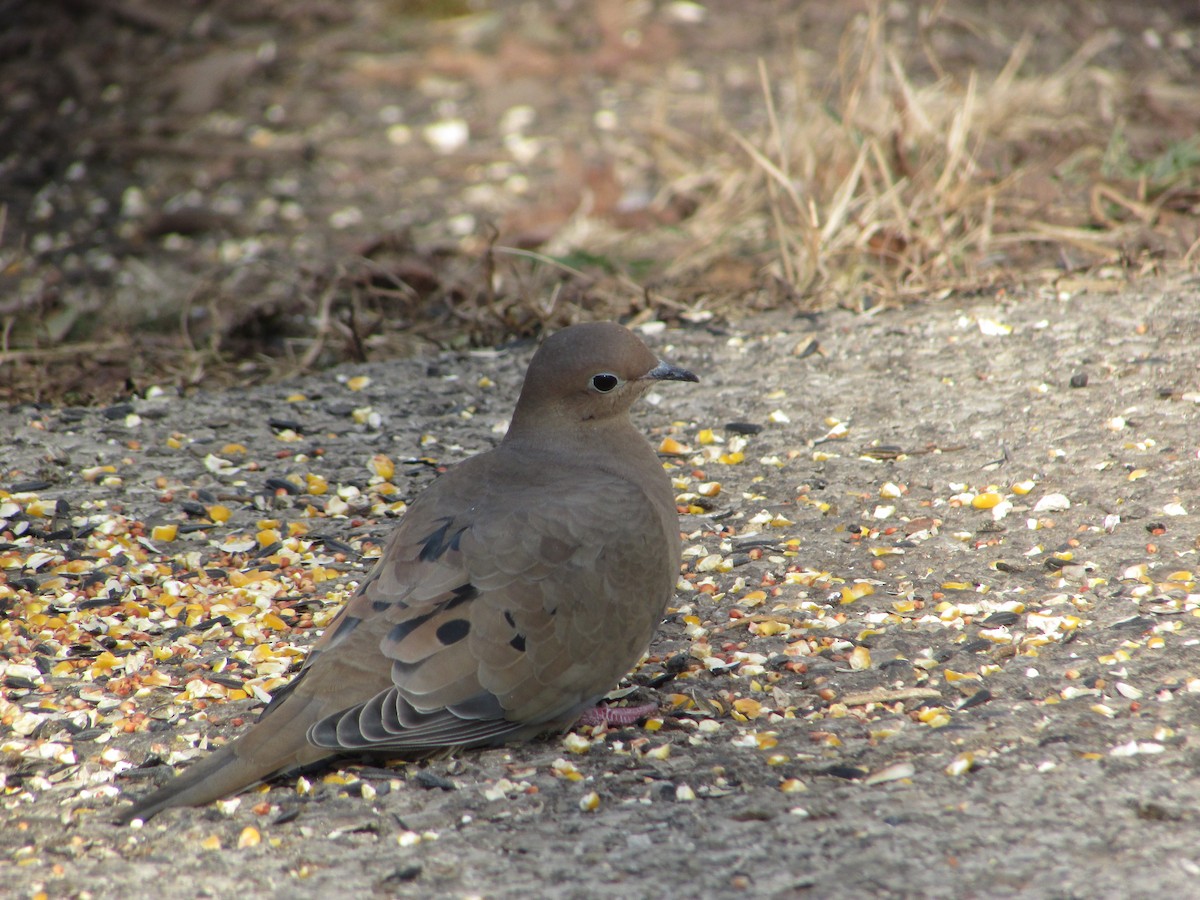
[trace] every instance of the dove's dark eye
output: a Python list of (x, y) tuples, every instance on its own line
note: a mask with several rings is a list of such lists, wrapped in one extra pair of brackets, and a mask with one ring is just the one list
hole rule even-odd
[(591, 387), (598, 392), (603, 393), (608, 393), (615, 389), (620, 383), (620, 379), (616, 376), (610, 373), (600, 373), (593, 376), (590, 381)]

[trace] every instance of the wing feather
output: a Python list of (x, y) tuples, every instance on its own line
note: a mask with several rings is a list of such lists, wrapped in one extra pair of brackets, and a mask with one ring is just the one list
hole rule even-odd
[[(493, 473), (478, 484), (482, 497), (440, 496), (436, 482), (409, 511), (375, 569), (317, 643), (303, 674), (307, 691), (335, 691), (349, 660), (372, 658), (390, 663), (365, 700), (362, 694), (312, 725), (308, 740), (331, 751), (416, 751), (445, 744), (473, 746), (553, 727), (595, 702), (631, 667), (648, 642), (673, 589), (678, 548), (677, 522), (637, 486), (608, 473), (583, 474), (573, 469), (558, 477), (544, 471), (536, 488), (509, 473)], [(621, 509), (619, 523), (603, 511)], [(597, 534), (598, 521), (607, 523), (608, 533)]]

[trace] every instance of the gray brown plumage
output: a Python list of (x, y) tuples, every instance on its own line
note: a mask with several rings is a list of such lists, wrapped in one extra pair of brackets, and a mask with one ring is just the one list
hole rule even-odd
[(410, 507), (373, 570), (315, 645), (296, 679), (279, 691), (252, 729), (121, 813), (120, 822), (148, 818), (165, 808), (208, 803), (287, 771), (341, 755), (375, 753), (416, 758), (444, 748), (492, 746), (564, 729), (608, 692), (643, 653), (670, 597), (679, 571), (680, 539), (672, 488), (656, 454), (628, 417), (628, 409), (647, 387), (660, 380), (697, 381), (692, 373), (660, 361), (631, 331), (611, 322), (568, 327), (545, 341), (529, 366), (509, 430), (497, 448), (466, 460), (435, 481)]

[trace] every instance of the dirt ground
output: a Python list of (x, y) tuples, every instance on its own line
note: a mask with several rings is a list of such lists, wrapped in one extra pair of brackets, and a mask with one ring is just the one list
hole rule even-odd
[[(7, 8), (57, 66), (50, 77), (0, 61), (6, 101), (5, 225), (0, 301), (6, 336), (0, 416), (0, 882), (18, 896), (656, 897), (1081, 897), (1190, 896), (1200, 870), (1198, 513), (1200, 289), (1196, 278), (1143, 245), (1104, 268), (1078, 257), (1036, 261), (915, 305), (849, 302), (823, 312), (788, 304), (728, 261), (696, 273), (651, 271), (646, 294), (617, 278), (561, 283), (532, 270), (483, 271), (489, 221), (521, 247), (577, 236), (584, 194), (608, 229), (668, 228), (688, 207), (610, 126), (710, 121), (716, 95), (724, 117), (756, 119), (755, 55), (778, 44), (834, 47), (853, 11), (840, 4), (781, 5), (787, 27), (713, 3), (699, 32), (691, 4), (618, 4), (630, 20), (604, 18), (613, 5), (423, 5), (416, 23), (385, 3), (210, 4), (201, 12), (92, 0)], [(245, 726), (368, 565), (395, 518), (439, 469), (493, 444), (505, 427), (533, 342), (511, 339), (578, 314), (633, 317), (656, 350), (700, 375), (700, 385), (665, 385), (636, 416), (671, 468), (684, 514), (685, 570), (675, 605), (630, 686), (663, 709), (652, 723), (394, 768), (352, 765), (219, 807), (168, 812), (139, 829), (112, 827), (110, 814), (162, 771)], [(1030, 27), (1114, 28), (1107, 60), (1182, 76), (1194, 62), (1197, 22), (1169, 3), (1124, 21), (1125, 4), (1040, 4)], [(939, 58), (1002, 66), (1011, 23), (976, 4), (961, 29), (933, 32)], [(662, 105), (699, 79), (692, 106)], [(71, 40), (64, 22), (91, 29), (88, 47)], [(1037, 57), (1066, 58), (1070, 48), (1038, 45)], [(479, 283), (508, 285), (490, 304)], [(24, 328), (33, 349), (7, 350)], [(495, 160), (528, 152), (516, 170)], [(509, 303), (522, 290), (545, 305)]]
[[(1198, 680), (1196, 473), (1200, 419), (1195, 280), (1093, 293), (995, 298), (965, 307), (937, 303), (867, 317), (839, 311), (809, 319), (756, 317), (749, 328), (693, 326), (651, 336), (660, 351), (701, 374), (701, 385), (665, 391), (638, 419), (657, 442), (667, 432), (688, 449), (674, 473), (692, 486), (721, 482), (708, 512), (683, 516), (690, 582), (635, 680), (649, 683), (668, 670), (680, 676), (646, 693), (664, 704), (663, 728), (599, 735), (585, 754), (555, 740), (384, 773), (358, 772), (376, 791), (317, 780), (307, 796), (288, 783), (231, 811), (170, 811), (138, 831), (108, 825), (116, 771), (205, 735), (223, 734), (248, 701), (199, 710), (179, 689), (232, 645), (233, 627), (142, 625), (150, 634), (129, 635), (121, 608), (85, 612), (82, 626), (149, 648), (193, 631), (196, 655), (176, 654), (161, 666), (180, 680), (132, 695), (137, 708), (161, 717), (151, 732), (109, 735), (117, 668), (93, 682), (31, 671), (34, 685), (8, 691), (11, 702), (45, 720), (6, 745), (5, 879), (31, 895), (248, 895), (517, 896), (797, 895), (1119, 897), (1136, 888), (1187, 895), (1196, 877)], [(434, 474), (421, 455), (447, 464), (489, 445), (508, 412), (529, 348), (367, 365), (260, 389), (138, 401), (134, 413), (23, 407), (3, 413), (11, 477), (40, 478), (39, 499), (69, 502), (71, 514), (153, 523), (179, 520), (188, 490), (230, 496), (231, 519), (142, 549), (145, 561), (191, 559), (189, 578), (214, 565), (256, 571), (255, 554), (228, 548), (260, 518), (268, 480), (307, 470), (368, 491), (368, 459), (381, 451), (401, 462), (400, 494), (411, 497)], [(282, 495), (269, 515), (361, 549), (387, 533), (384, 517), (303, 518), (314, 497)], [(205, 460), (227, 441), (246, 447), (240, 473), (217, 476)], [(17, 554), (83, 546), (43, 527)], [(72, 738), (62, 713), (74, 695), (95, 726)], [(290, 419), (309, 455), (279, 457), (281, 425)], [(736, 463), (728, 422), (758, 424)], [(84, 481), (82, 470), (112, 464), (123, 484)], [(382, 414), (378, 428), (350, 423), (364, 405)], [(117, 777), (123, 790), (139, 791), (146, 780)], [(263, 840), (239, 849), (247, 825)], [(590, 791), (600, 800), (594, 812), (579, 806)], [(45, 582), (31, 596), (56, 603)], [(303, 628), (274, 638), (307, 642)], [(358, 393), (346, 377), (371, 377)]]

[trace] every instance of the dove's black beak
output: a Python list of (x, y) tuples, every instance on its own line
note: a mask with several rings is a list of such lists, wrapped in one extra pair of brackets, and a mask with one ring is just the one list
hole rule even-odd
[(691, 382), (699, 382), (698, 376), (687, 370), (661, 360), (658, 364), (643, 376), (642, 380), (671, 380)]

